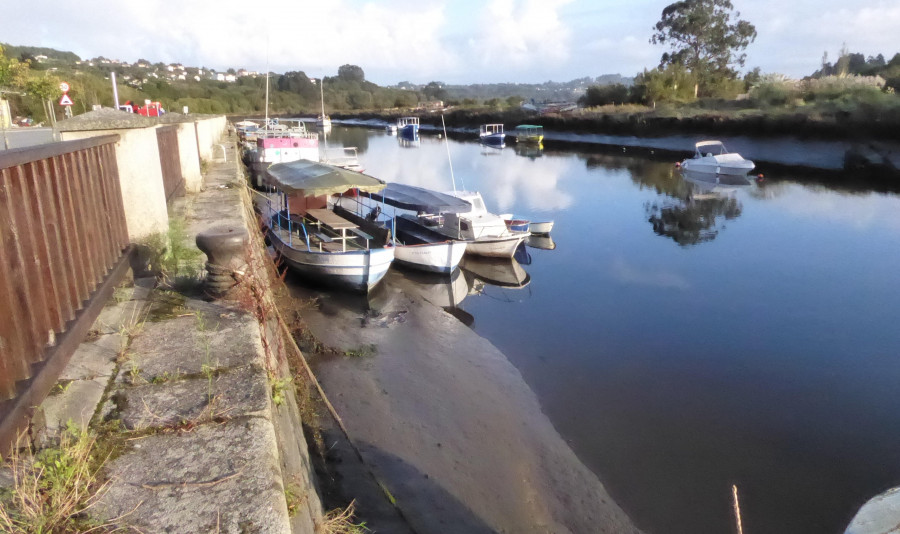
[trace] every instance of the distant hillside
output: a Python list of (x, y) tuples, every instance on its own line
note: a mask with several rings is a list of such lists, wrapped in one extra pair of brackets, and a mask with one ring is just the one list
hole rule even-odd
[(588, 86), (620, 84), (627, 87), (633, 85), (634, 77), (624, 77), (619, 74), (606, 74), (595, 78), (586, 77), (564, 82), (549, 81), (538, 84), (516, 83), (501, 83), (458, 85), (431, 82), (425, 85), (412, 83), (407, 81), (398, 83), (394, 88), (418, 91), (422, 92), (436, 100), (455, 101), (469, 100), (482, 101), (493, 99), (506, 99), (512, 97), (518, 97), (525, 100), (546, 101), (574, 101), (584, 94)]
[(33, 58), (41, 55), (54, 60), (73, 63), (82, 59), (76, 54), (68, 51), (60, 51), (52, 48), (29, 46), (16, 46), (5, 43), (0, 43), (3, 49), (4, 55), (11, 58), (19, 58), (24, 54)]

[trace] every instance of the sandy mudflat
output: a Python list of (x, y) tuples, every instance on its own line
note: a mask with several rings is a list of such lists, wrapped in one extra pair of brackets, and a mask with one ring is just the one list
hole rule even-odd
[[(535, 396), (517, 370), (499, 350), (448, 313), (400, 285), (388, 284), (377, 298), (377, 313), (366, 313), (336, 297), (322, 296), (320, 310), (303, 314), (311, 330), (324, 344), (343, 351), (374, 345), (375, 354), (331, 357), (317, 365), (317, 374), (369, 465), (388, 487), (411, 526), (417, 533), (638, 533), (638, 529), (610, 497), (597, 477), (582, 464), (544, 415)], [(352, 486), (342, 490), (353, 497)]]

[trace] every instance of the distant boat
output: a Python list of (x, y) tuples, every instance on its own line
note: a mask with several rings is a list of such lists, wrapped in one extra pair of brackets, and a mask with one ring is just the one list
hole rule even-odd
[(418, 117), (402, 117), (398, 119), (396, 126), (398, 135), (409, 140), (418, 140), (419, 128), (420, 126)]
[(277, 163), (284, 163), (301, 160), (319, 161), (319, 139), (316, 133), (307, 131), (303, 121), (296, 119), (279, 119), (275, 118), (268, 120), (264, 127), (255, 131), (255, 141), (246, 154), (246, 159), (250, 171), (252, 184), (257, 187), (261, 187), (266, 169), (271, 165)]
[(544, 137), (543, 126), (537, 125), (529, 125), (524, 125), (515, 126), (513, 135), (516, 137), (516, 143), (541, 143)]
[(385, 275), (394, 258), (394, 247), (387, 240), (387, 232), (368, 221), (360, 219), (352, 220), (335, 211), (333, 196), (349, 191), (374, 192), (386, 187), (384, 182), (370, 176), (316, 162), (300, 160), (287, 163), (274, 164), (266, 170), (264, 182), (276, 192), (258, 196), (265, 200), (260, 208), (267, 230), (267, 235), (273, 246), (289, 267), (302, 276), (328, 285), (364, 292), (371, 290)]
[(504, 219), (508, 228), (515, 231), (527, 231), (533, 234), (549, 234), (554, 226), (554, 221), (531, 221), (522, 217), (518, 217), (512, 214), (506, 213), (499, 216)]
[(681, 168), (686, 171), (721, 174), (740, 175), (746, 174), (756, 166), (753, 162), (745, 159), (737, 153), (729, 152), (721, 141), (713, 140), (707, 140), (695, 143), (695, 153), (693, 157), (685, 160), (681, 163)]
[(365, 170), (359, 161), (357, 147), (345, 147), (341, 148), (326, 148), (321, 162), (356, 172), (363, 172)]
[(387, 124), (385, 127), (385, 131), (390, 135), (396, 135), (398, 131), (397, 124)]
[(479, 138), (481, 142), (492, 146), (503, 146), (505, 142), (504, 124), (484, 124), (480, 126)]

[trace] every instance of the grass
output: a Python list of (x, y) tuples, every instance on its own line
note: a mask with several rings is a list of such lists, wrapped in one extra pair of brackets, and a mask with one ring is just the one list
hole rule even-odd
[(100, 480), (98, 473), (106, 458), (98, 453), (95, 436), (70, 421), (61, 436), (59, 446), (45, 449), (33, 455), (24, 453), (17, 449), (6, 460), (13, 474), (13, 487), (0, 493), (0, 531), (7, 533), (45, 533), (82, 532), (99, 529), (105, 526), (87, 518), (85, 512), (98, 501), (105, 491), (108, 483)]
[(355, 511), (355, 500), (344, 509), (338, 509), (332, 510), (325, 514), (323, 521), (315, 531), (319, 534), (363, 534), (371, 531), (366, 527), (364, 522), (357, 524), (353, 522), (353, 518)]
[(376, 345), (364, 345), (354, 349), (349, 349), (344, 351), (344, 355), (350, 357), (361, 358), (371, 356), (377, 353), (377, 349)]
[(186, 230), (186, 224), (183, 218), (170, 218), (168, 231), (154, 234), (148, 237), (140, 244), (147, 252), (148, 270), (155, 273), (168, 285), (175, 287), (187, 287), (197, 282), (202, 265), (201, 259), (203, 255), (201, 251), (196, 248)]
[(269, 380), (271, 384), (272, 392), (272, 399), (275, 406), (280, 406), (286, 401), (286, 391), (293, 381), (293, 377), (277, 378), (270, 372), (269, 376)]

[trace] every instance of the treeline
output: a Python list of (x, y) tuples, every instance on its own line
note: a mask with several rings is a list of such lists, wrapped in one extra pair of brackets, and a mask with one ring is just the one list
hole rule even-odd
[(804, 102), (813, 102), (869, 93), (874, 96), (880, 93), (891, 95), (900, 91), (900, 52), (887, 62), (882, 54), (866, 57), (861, 54), (844, 51), (834, 64), (829, 63), (826, 56), (820, 69), (801, 80), (792, 80), (779, 74), (762, 74), (759, 68), (753, 69), (740, 79), (724, 79), (706, 89), (705, 94), (698, 93), (699, 80), (697, 76), (680, 65), (670, 65), (663, 69), (646, 70), (635, 78), (634, 85), (615, 84), (590, 86), (578, 102), (585, 107), (630, 104), (652, 105), (656, 103), (690, 103), (702, 98), (730, 100), (746, 94), (750, 105), (767, 106)]

